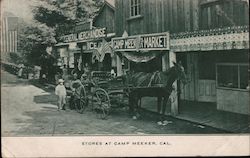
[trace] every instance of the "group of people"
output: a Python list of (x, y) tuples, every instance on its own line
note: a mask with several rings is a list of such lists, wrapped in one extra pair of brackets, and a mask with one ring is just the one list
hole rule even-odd
[[(86, 86), (86, 88), (88, 88), (91, 82), (90, 75), (90, 71), (87, 69), (85, 69), (84, 73), (79, 78), (79, 72), (74, 69), (71, 72), (72, 77), (74, 77), (70, 80), (69, 89), (71, 90), (69, 103), (69, 107), (70, 109), (74, 109), (73, 101), (75, 96), (74, 94), (75, 94), (77, 88), (82, 85)], [(65, 110), (66, 103), (67, 89), (64, 84), (64, 79), (62, 79), (63, 77), (58, 80), (58, 84), (55, 89), (55, 94), (57, 95), (58, 99), (58, 110)], [(63, 74), (62, 76), (64, 76)]]
[[(72, 78), (69, 83), (69, 86), (65, 88), (64, 81), (67, 77), (66, 78), (63, 72), (62, 76), (61, 74), (58, 80), (58, 84), (55, 89), (55, 93), (58, 97), (58, 109), (61, 110), (65, 110), (66, 103), (66, 99), (67, 93), (66, 89), (69, 88), (70, 92), (69, 94), (70, 96), (69, 104), (68, 104), (70, 109), (74, 109), (74, 105), (73, 103), (75, 95), (76, 89), (83, 84), (87, 91), (90, 91), (92, 85), (93, 86), (95, 84), (93, 80), (91, 78), (91, 71), (87, 64), (86, 66), (85, 64), (82, 75), (81, 72), (77, 68), (72, 70), (70, 74), (71, 74)], [(112, 68), (111, 72), (111, 76), (116, 78), (116, 74), (114, 70)]]

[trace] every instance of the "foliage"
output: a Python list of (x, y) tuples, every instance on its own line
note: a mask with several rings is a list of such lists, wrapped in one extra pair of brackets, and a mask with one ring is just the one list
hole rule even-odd
[(39, 22), (26, 23), (22, 21), (23, 22), (19, 22), (19, 28), (18, 41), (20, 50), (19, 54), (24, 58), (23, 62), (26, 62), (32, 64), (36, 64), (39, 60), (40, 55), (44, 52), (45, 52), (46, 45), (56, 43), (55, 37), (55, 31), (54, 29), (49, 27), (44, 24), (38, 23)]
[(58, 24), (66, 22), (70, 22), (70, 21), (69, 17), (65, 16), (63, 13), (63, 12), (56, 3), (52, 3), (49, 1), (41, 1), (41, 3), (37, 6), (33, 8), (34, 19), (41, 23), (45, 24), (46, 25), (49, 27), (54, 27)]
[(10, 61), (11, 63), (15, 63), (16, 64), (21, 63), (21, 61), (22, 59), (20, 54), (16, 52), (11, 52), (9, 53)]
[(86, 21), (94, 17), (98, 10), (98, 9), (102, 4), (104, 0), (43, 0), (33, 0), (36, 2), (32, 7), (32, 11), (34, 20), (27, 23), (23, 21), (19, 21), (19, 46), (21, 51), (20, 53), (22, 57), (26, 59), (27, 62), (33, 64), (38, 64), (40, 56), (44, 53), (47, 45), (54, 45), (57, 41), (58, 37), (64, 34), (66, 30), (71, 30), (75, 25), (78, 22)]

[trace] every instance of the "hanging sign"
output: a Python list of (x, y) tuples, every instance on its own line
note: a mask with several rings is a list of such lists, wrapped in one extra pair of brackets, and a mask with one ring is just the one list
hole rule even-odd
[(84, 31), (79, 33), (75, 33), (67, 35), (61, 36), (61, 38), (59, 38), (63, 41), (61, 42), (73, 42), (82, 41), (101, 38), (106, 37), (106, 28), (100, 28), (96, 29), (87, 31)]
[(169, 50), (169, 33), (167, 32), (164, 33), (150, 34), (148, 34), (135, 36), (131, 36), (124, 38), (123, 37), (119, 38), (113, 38), (112, 41), (112, 46), (115, 52), (116, 51), (127, 51), (152, 50)]
[(90, 42), (87, 42), (87, 50), (91, 50), (100, 48), (102, 44), (102, 42), (100, 41), (94, 41)]

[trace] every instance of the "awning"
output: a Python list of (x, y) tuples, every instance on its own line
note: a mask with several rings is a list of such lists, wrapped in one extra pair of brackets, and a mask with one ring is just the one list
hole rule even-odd
[(215, 29), (190, 32), (186, 32), (182, 33), (172, 34), (170, 42), (170, 47), (172, 51), (177, 52), (196, 51), (200, 51), (221, 50), (242, 49), (249, 49), (249, 26), (237, 26), (235, 27), (230, 27)]
[(56, 47), (61, 46), (67, 46), (71, 43), (58, 43), (53, 46), (58, 46)]
[(127, 58), (129, 60), (137, 63), (142, 62), (147, 62), (157, 57), (158, 56), (162, 55), (162, 53), (158, 52), (151, 51), (149, 52), (145, 52), (139, 51), (141, 52), (122, 52), (121, 54)]

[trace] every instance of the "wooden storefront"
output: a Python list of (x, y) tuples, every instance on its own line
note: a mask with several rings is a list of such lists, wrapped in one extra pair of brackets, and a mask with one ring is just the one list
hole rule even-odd
[[(222, 110), (245, 114), (249, 114), (249, 96), (248, 81), (245, 81), (249, 73), (245, 66), (248, 66), (249, 46), (249, 13), (249, 5), (247, 1), (241, 0), (234, 1), (220, 0), (116, 0), (115, 21), (115, 29), (116, 37), (122, 37), (126, 30), (128, 37), (138, 36), (144, 34), (149, 34), (165, 32), (170, 32), (170, 50), (162, 56), (162, 71), (171, 66), (171, 60), (181, 60), (184, 66), (190, 82), (184, 87), (184, 91), (181, 94), (181, 99), (203, 102), (212, 102), (217, 104), (217, 109)], [(220, 85), (220, 72), (218, 70), (220, 66), (227, 64), (226, 71), (231, 68), (230, 66), (235, 65), (237, 77), (237, 87), (224, 87)], [(229, 100), (223, 99), (228, 93), (233, 94)], [(244, 79), (243, 83), (240, 82), (242, 77)], [(233, 103), (230, 99), (234, 100)]]
[(190, 82), (186, 85), (182, 86), (181, 99), (202, 102), (213, 102), (217, 104), (217, 109), (244, 114), (250, 114), (249, 110), (249, 60), (248, 62), (249, 54), (249, 26), (229, 27), (222, 29), (216, 29), (197, 32), (192, 32), (173, 34), (170, 43), (170, 47), (171, 51), (176, 52), (177, 60), (181, 60), (184, 64)]
[[(123, 37), (112, 38), (112, 47), (114, 51), (118, 54), (118, 61), (122, 61), (118, 64), (117, 65), (117, 69), (118, 75), (122, 75), (122, 68), (125, 57), (127, 61), (128, 59), (129, 67), (124, 69), (134, 71), (142, 71), (147, 72), (158, 71), (166, 68), (162, 66), (162, 56), (166, 56), (168, 52), (169, 48), (169, 33), (167, 32), (160, 33), (154, 34), (148, 34), (131, 36), (127, 36), (127, 32), (124, 32)], [(155, 62), (154, 61), (155, 65), (152, 65), (152, 60), (159, 61), (161, 62)], [(164, 61), (163, 61), (164, 64), (166, 62)], [(131, 65), (134, 64), (134, 66)]]
[(105, 1), (104, 5), (100, 9), (96, 17), (91, 20), (87, 22), (83, 22), (77, 23), (73, 30), (69, 31), (71, 33), (61, 36), (60, 41), (56, 46), (61, 57), (61, 62), (66, 65), (70, 69), (77, 69), (81, 71), (87, 66), (94, 70), (101, 70), (110, 71), (112, 67), (116, 67), (115, 63), (111, 47), (110, 48), (111, 42), (111, 37), (115, 36), (114, 29), (114, 6)]

